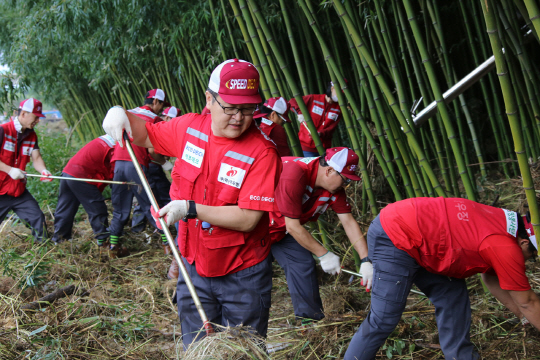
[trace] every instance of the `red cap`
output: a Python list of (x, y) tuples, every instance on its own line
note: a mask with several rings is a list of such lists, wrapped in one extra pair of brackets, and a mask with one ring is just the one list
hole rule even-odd
[(275, 97), (267, 100), (264, 104), (264, 106), (271, 109), (276, 112), (282, 117), (284, 121), (289, 122), (288, 113), (290, 109), (290, 103), (287, 101), (282, 97)]
[(30, 99), (23, 100), (20, 104), (19, 109), (29, 113), (33, 113), (35, 115), (39, 117), (44, 117), (46, 116), (42, 114), (42, 104), (40, 101), (33, 98), (28, 98)]
[(164, 116), (168, 116), (172, 118), (174, 118), (178, 116), (178, 110), (176, 107), (172, 106), (163, 110), (162, 115)]
[(164, 102), (164, 106), (168, 107), (172, 105), (168, 102), (167, 101), (167, 97), (165, 91), (161, 89), (153, 89), (149, 91), (148, 91), (146, 95), (146, 98), (150, 98), (157, 99)]
[(523, 221), (525, 226), (525, 230), (527, 231), (529, 238), (529, 239), (536, 249), (538, 250), (538, 245), (536, 239), (536, 238), (532, 224), (528, 221), (527, 216), (523, 215), (522, 218)]
[(211, 75), (208, 88), (217, 93), (226, 102), (230, 104), (258, 104), (262, 102), (261, 98), (258, 91), (259, 87), (259, 73), (253, 64), (244, 60), (230, 59), (222, 63), (215, 68)]
[(344, 176), (352, 180), (357, 181), (361, 179), (355, 172), (358, 168), (358, 163), (359, 159), (358, 156), (352, 149), (344, 147), (334, 147), (336, 148), (331, 148), (326, 151), (325, 159), (329, 166), (333, 168)]

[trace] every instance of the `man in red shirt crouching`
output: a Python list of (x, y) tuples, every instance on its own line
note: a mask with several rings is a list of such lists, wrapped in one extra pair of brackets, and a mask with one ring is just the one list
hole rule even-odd
[(283, 127), (284, 122), (290, 122), (288, 115), (290, 108), (290, 104), (282, 97), (275, 97), (267, 100), (261, 108), (260, 114), (254, 114), (254, 119), (261, 119), (257, 121), (259, 129), (269, 137), (276, 145), (280, 157), (291, 156), (291, 152), (287, 142), (287, 135), (285, 130)]
[(478, 355), (470, 341), (471, 310), (465, 278), (479, 273), (493, 295), (518, 317), (540, 329), (540, 300), (532, 290), (525, 272), (525, 260), (537, 255), (537, 249), (530, 241), (522, 219), (514, 212), (485, 205), (461, 198), (412, 198), (388, 205), (372, 223), (367, 236), (369, 255), (374, 267), (374, 279), (370, 312), (354, 336), (345, 355), (346, 360), (373, 359), (380, 347), (398, 324), (406, 304), (408, 294), (413, 283), (428, 297), (435, 306), (441, 348), (446, 358), (464, 360), (477, 359)]

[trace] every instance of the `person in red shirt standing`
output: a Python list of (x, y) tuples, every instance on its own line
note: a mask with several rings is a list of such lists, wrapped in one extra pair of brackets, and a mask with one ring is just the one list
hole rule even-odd
[(38, 140), (34, 128), (42, 117), (46, 117), (42, 113), (42, 103), (34, 98), (29, 98), (21, 102), (18, 110), (18, 114), (9, 121), (0, 126), (0, 223), (4, 220), (8, 212), (12, 209), (32, 230), (32, 234), (37, 242), (42, 242), (47, 235), (44, 215), (35, 199), (26, 188), (26, 176), (25, 171), (27, 163), (32, 161), (34, 168), (43, 175), (39, 180), (49, 182), (53, 179), (48, 177), (52, 174), (47, 170), (39, 149)]
[[(120, 140), (124, 131), (133, 136), (135, 144), (153, 148), (162, 155), (179, 158), (175, 164), (171, 197), (173, 201), (159, 211), (159, 216), (165, 217), (168, 226), (179, 222), (178, 246), (184, 263), (210, 322), (226, 326), (249, 325), (262, 336), (266, 336), (268, 322), (272, 285), (268, 211), (275, 211), (274, 193), (281, 170), (281, 162), (274, 144), (265, 138), (253, 121), (253, 115), (261, 99), (259, 93), (259, 74), (254, 65), (243, 60), (233, 59), (222, 63), (212, 72), (206, 94), (206, 105), (211, 115), (187, 114), (167, 122), (147, 124), (118, 107), (111, 108), (103, 123), (104, 130), (115, 138)], [(184, 347), (204, 336), (200, 331), (203, 325), (190, 295), (184, 278), (180, 275), (177, 286), (177, 300)]]
[[(339, 122), (342, 118), (341, 111), (335, 89), (331, 81), (328, 85), (326, 94), (319, 94), (302, 96), (304, 101), (319, 135), (323, 146), (326, 149), (330, 148), (333, 134), (337, 127)], [(319, 156), (309, 130), (296, 100), (293, 98), (289, 100), (292, 109), (298, 116), (298, 120), (300, 123), (299, 138), (303, 152), (305, 157), (314, 157)]]
[(537, 250), (530, 241), (522, 218), (514, 212), (485, 205), (461, 198), (412, 198), (388, 205), (371, 224), (367, 236), (369, 255), (374, 267), (374, 277), (370, 312), (354, 336), (345, 355), (346, 360), (374, 359), (379, 348), (397, 325), (404, 310), (409, 292), (413, 283), (434, 303), (441, 347), (446, 359), (470, 360), (479, 358), (470, 339), (471, 310), (465, 278), (480, 272), (490, 292), (522, 321), (528, 321), (540, 331), (540, 299), (531, 289), (525, 271), (525, 260), (537, 255)]
[(367, 261), (368, 251), (365, 239), (358, 224), (351, 213), (351, 208), (347, 201), (344, 188), (352, 181), (359, 181), (360, 177), (355, 174), (359, 158), (354, 151), (345, 147), (328, 148), (324, 157), (283, 157), (283, 170), (276, 192), (276, 203), (279, 210), (270, 214), (270, 237), (272, 244), (272, 255), (284, 269), (296, 317), (305, 323), (324, 318), (313, 255), (317, 256), (324, 271), (335, 276), (341, 271), (340, 258), (315, 240), (311, 234), (302, 226), (308, 222), (314, 221), (330, 207), (336, 212), (351, 243), (362, 259), (361, 271), (368, 291), (371, 286), (373, 271), (371, 263)]
[(282, 126), (284, 122), (290, 122), (287, 114), (290, 108), (290, 104), (282, 97), (273, 97), (275, 98), (268, 99), (261, 108), (261, 112), (255, 115), (253, 119), (260, 119), (257, 123), (260, 130), (264, 133), (274, 142), (281, 157), (292, 155), (287, 142), (287, 135), (285, 130)]
[[(55, 230), (52, 240), (55, 244), (71, 239), (74, 218), (81, 203), (87, 213), (89, 221), (97, 241), (98, 246), (103, 246), (109, 238), (108, 223), (108, 211), (102, 193), (107, 184), (91, 182), (77, 182), (63, 179), (60, 183), (58, 203), (54, 215), (54, 224)], [(76, 155), (69, 160), (62, 173), (62, 177), (69, 178), (83, 178), (101, 180), (112, 180), (114, 175), (111, 159), (113, 155), (116, 141), (106, 134), (91, 141), (78, 151)]]
[[(124, 256), (128, 254), (127, 250), (120, 246), (120, 238), (123, 233), (123, 229), (128, 221), (131, 212), (133, 197), (136, 197), (143, 213), (152, 226), (156, 227), (155, 221), (150, 212), (150, 202), (145, 192), (139, 192), (137, 187), (127, 187), (123, 185), (113, 185), (111, 195), (113, 207), (113, 215), (109, 229), (110, 233), (110, 251), (112, 257)], [(148, 123), (154, 123), (161, 120), (157, 114), (161, 113), (163, 107), (171, 105), (167, 102), (165, 92), (160, 89), (154, 89), (147, 92), (143, 106), (128, 111)], [(118, 141), (115, 148), (114, 154), (111, 160), (114, 164), (114, 181), (123, 181), (141, 183), (130, 156), (123, 144), (123, 140), (115, 139)], [(163, 157), (150, 149), (134, 145), (133, 150), (137, 159), (146, 175), (151, 157), (163, 162)], [(167, 253), (167, 240), (162, 233), (163, 246)]]

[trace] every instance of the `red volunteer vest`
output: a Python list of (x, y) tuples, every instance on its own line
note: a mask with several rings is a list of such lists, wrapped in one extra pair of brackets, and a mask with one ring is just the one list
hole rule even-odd
[[(328, 191), (321, 188), (314, 190), (314, 188), (319, 162), (318, 157), (302, 158), (304, 157), (285, 157), (281, 159), (284, 163), (288, 161), (293, 161), (301, 167), (309, 180), (304, 192), (302, 199), (302, 214), (299, 220), (302, 225), (310, 221), (317, 221), (318, 217), (326, 211), (329, 206), (336, 202), (337, 198), (342, 193), (333, 194)], [(270, 238), (272, 244), (281, 240), (286, 234), (286, 229), (285, 218), (279, 211), (270, 213)]]
[[(128, 111), (149, 123), (153, 123), (157, 122), (161, 120), (156, 114), (152, 112), (148, 106), (142, 106)], [(132, 147), (138, 161), (142, 166), (148, 167), (150, 159), (150, 157), (146, 148), (132, 144)], [(125, 161), (132, 161), (128, 151), (125, 146), (121, 148), (118, 142), (115, 147), (114, 155), (111, 160), (112, 162), (120, 160)]]
[[(174, 184), (170, 192), (172, 199), (191, 199), (200, 204), (215, 206), (237, 205), (242, 182), (247, 176), (254, 161), (260, 154), (269, 148), (273, 148), (272, 143), (266, 140), (254, 124), (229, 147), (221, 147), (216, 154), (216, 145), (211, 144), (211, 116), (195, 116), (186, 126), (186, 133), (182, 140), (183, 155), (176, 161), (172, 175)], [(179, 222), (179, 250), (191, 265), (195, 261), (198, 274), (205, 277), (214, 277), (226, 275), (258, 264), (268, 256), (271, 247), (267, 238), (268, 228), (268, 215), (265, 213), (254, 230), (248, 233), (223, 228), (213, 225), (206, 229), (202, 229), (202, 222), (197, 219)], [(220, 166), (209, 169), (208, 162), (209, 155), (220, 160)]]
[(291, 156), (291, 152), (288, 145), (287, 140), (287, 136), (285, 130), (282, 126), (276, 124), (270, 120), (264, 117), (261, 119), (261, 123), (259, 127), (261, 131), (265, 133), (275, 144), (279, 153), (280, 157)]
[[(403, 201), (412, 201), (416, 209), (417, 222), (421, 235), (421, 243), (416, 239), (397, 241), (389, 234), (396, 247), (407, 252), (423, 267), (433, 273), (459, 278), (465, 278), (478, 273), (484, 273), (491, 268), (479, 254), (479, 248), (484, 239), (491, 235), (502, 235), (516, 239), (517, 233), (517, 213), (485, 205), (461, 198), (414, 198)], [(392, 211), (392, 203), (381, 211), (381, 223), (385, 229), (384, 217), (386, 213)]]
[[(79, 150), (75, 156), (71, 158), (63, 170), (63, 172), (77, 178), (87, 178), (101, 180), (112, 180), (114, 176), (114, 169), (111, 162), (111, 158), (115, 149), (115, 145), (105, 136), (101, 136), (87, 143), (83, 148)], [(103, 191), (107, 185), (102, 183), (94, 183), (90, 183), (98, 187), (99, 191)]]
[[(321, 141), (324, 148), (327, 149), (331, 147), (332, 137), (338, 123), (341, 119), (341, 111), (338, 103), (334, 103), (330, 104), (326, 102), (324, 94), (318, 94), (316, 95), (311, 95), (303, 96), (303, 99), (310, 113), (311, 118), (317, 130), (320, 134)], [(317, 151), (314, 143), (305, 125), (300, 125), (299, 138), (303, 150), (308, 151)], [(293, 109), (298, 112), (299, 108), (295, 99), (294, 98), (290, 100), (290, 102)]]
[[(17, 143), (17, 132), (13, 121), (9, 122), (1, 125), (4, 131), (4, 137), (1, 145), (0, 154), (0, 161), (4, 162), (7, 165), (18, 168), (25, 171), (26, 166), (31, 159), (31, 154), (38, 138), (36, 134), (33, 130), (24, 140), (20, 149)], [(6, 194), (11, 196), (18, 197), (25, 191), (26, 179), (18, 180), (13, 180), (8, 173), (0, 172), (0, 195)]]

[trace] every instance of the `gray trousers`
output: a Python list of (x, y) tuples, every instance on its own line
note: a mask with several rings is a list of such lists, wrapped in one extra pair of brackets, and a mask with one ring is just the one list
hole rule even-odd
[(288, 234), (281, 240), (271, 246), (271, 251), (272, 255), (278, 262), (280, 266), (284, 269), (289, 290), (296, 318), (304, 318), (318, 320), (324, 318), (322, 301), (319, 292), (319, 288), (316, 271), (316, 263), (311, 252), (304, 248), (294, 239), (292, 235)]
[(43, 213), (34, 197), (33, 197), (26, 188), (20, 196), (16, 197), (8, 195), (0, 195), (0, 224), (4, 220), (10, 210), (13, 210), (16, 214), (25, 224), (31, 228), (32, 234), (37, 242), (40, 242), (47, 237), (45, 218)]
[[(113, 215), (109, 229), (111, 235), (120, 236), (123, 234), (123, 229), (128, 221), (131, 212), (133, 197), (136, 197), (143, 212), (150, 224), (154, 227), (156, 227), (155, 221), (151, 215), (150, 210), (150, 202), (143, 188), (142, 187), (122, 185), (112, 185), (112, 190), (111, 195), (113, 207)], [(142, 184), (138, 175), (132, 162), (128, 161), (115, 161), (114, 181), (121, 181), (134, 182), (138, 184)], [(147, 172), (146, 168), (142, 167), (145, 173)]]
[(400, 320), (405, 307), (408, 295), (413, 283), (428, 297), (435, 307), (435, 314), (438, 327), (440, 345), (446, 359), (469, 360), (479, 358), (470, 339), (471, 309), (466, 283), (463, 279), (457, 279), (431, 273), (419, 266), (417, 262), (404, 251), (396, 248), (382, 227), (378, 216), (369, 227), (367, 238), (369, 256), (373, 263), (374, 271), (371, 306), (371, 310), (353, 337), (344, 357), (345, 360), (369, 360), (374, 359), (378, 350), (393, 331)]
[[(53, 241), (57, 242), (63, 239), (67, 240), (71, 238), (74, 219), (80, 204), (81, 204), (87, 213), (89, 221), (96, 239), (105, 240), (110, 236), (107, 230), (108, 222), (108, 211), (102, 194), (95, 185), (84, 182), (65, 180), (60, 180), (58, 203), (54, 214), (55, 219), (54, 223), (55, 231), (53, 237)], [(72, 176), (62, 172), (62, 177), (73, 178)]]
[[(261, 336), (266, 337), (268, 327), (269, 311), (271, 305), (272, 271), (271, 258), (269, 255), (265, 260), (253, 266), (228, 275), (217, 277), (202, 277), (196, 272), (195, 262), (192, 266), (182, 257), (184, 263), (208, 318), (211, 323), (233, 327), (239, 325), (249, 326)], [(205, 335), (205, 330), (201, 329), (203, 324), (181, 273), (177, 285), (177, 302), (184, 347), (186, 348), (193, 342), (201, 340)]]
[[(161, 166), (152, 162), (149, 165), (147, 179), (158, 204), (160, 208), (168, 204), (171, 200), (169, 193), (170, 191), (171, 184)], [(145, 216), (139, 203), (134, 209), (132, 219), (132, 231), (137, 232), (143, 231), (146, 225)]]

